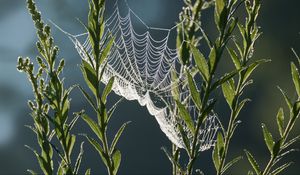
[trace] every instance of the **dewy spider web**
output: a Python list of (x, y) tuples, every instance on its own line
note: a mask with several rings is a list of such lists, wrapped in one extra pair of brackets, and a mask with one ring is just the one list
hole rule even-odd
[[(170, 37), (170, 32), (178, 27), (180, 24), (169, 29), (156, 28), (150, 27), (127, 5), (128, 9), (128, 13), (124, 16), (120, 15), (120, 11), (116, 2), (114, 11), (105, 22), (105, 33), (103, 39), (109, 35), (114, 36), (114, 44), (107, 59), (107, 63), (102, 80), (103, 84), (107, 84), (110, 78), (114, 76), (115, 80), (112, 90), (117, 94), (129, 100), (137, 100), (141, 106), (146, 106), (150, 114), (155, 117), (161, 129), (172, 142), (179, 148), (185, 148), (184, 143), (178, 127), (180, 123), (188, 135), (190, 142), (192, 142), (191, 138), (192, 134), (182, 120), (178, 115), (174, 98), (174, 94), (175, 88), (178, 92), (180, 100), (189, 104), (188, 108), (192, 117), (195, 119), (199, 116), (199, 112), (195, 108), (192, 103), (189, 90), (186, 86), (186, 78), (183, 73), (184, 67), (179, 61), (177, 49), (172, 49), (168, 47), (168, 41)], [(218, 118), (215, 113), (211, 113), (206, 119), (202, 125), (198, 135), (201, 151), (209, 149), (214, 143), (214, 139), (216, 132), (219, 128)], [(77, 35), (69, 35), (82, 59), (89, 62), (88, 55), (92, 58), (92, 48), (89, 40), (88, 33)], [(136, 31), (133, 25), (134, 20), (145, 27), (145, 31), (140, 33)], [(167, 33), (163, 39), (156, 39), (151, 35), (152, 31)]]

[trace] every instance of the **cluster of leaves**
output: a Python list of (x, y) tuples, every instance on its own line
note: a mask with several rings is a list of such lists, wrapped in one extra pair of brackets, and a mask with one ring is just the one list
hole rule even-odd
[[(245, 150), (248, 159), (256, 175), (270, 175), (268, 174), (276, 175), (281, 173), (293, 163), (291, 162), (286, 162), (280, 165), (278, 165), (288, 154), (297, 150), (290, 147), (296, 142), (300, 140), (300, 135), (297, 136), (291, 139), (289, 139), (290, 134), (294, 127), (296, 121), (299, 116), (300, 110), (300, 76), (298, 70), (299, 64), (297, 67), (292, 61), (291, 66), (291, 73), (295, 89), (297, 93), (297, 98), (294, 103), (291, 100), (282, 89), (279, 88), (284, 98), (288, 108), (288, 114), (290, 118), (286, 119), (285, 114), (283, 108), (280, 108), (276, 116), (277, 120), (277, 126), (279, 134), (279, 139), (275, 140), (265, 124), (262, 124), (262, 129), (265, 143), (267, 147), (270, 154), (270, 158), (267, 164), (264, 169), (261, 169), (254, 157), (249, 151)], [(298, 63), (300, 63), (300, 58), (296, 55), (298, 59)], [(251, 171), (249, 171), (248, 174), (255, 174)]]
[(222, 91), (230, 109), (230, 115), (228, 124), (226, 129), (223, 128), (223, 132), (224, 136), (220, 133), (218, 133), (216, 146), (214, 147), (213, 154), (213, 159), (216, 170), (216, 174), (220, 175), (225, 173), (225, 171), (235, 163), (239, 161), (242, 157), (240, 156), (226, 163), (227, 152), (228, 152), (230, 142), (237, 127), (239, 122), (239, 116), (240, 112), (244, 107), (246, 103), (250, 101), (250, 99), (241, 97), (246, 87), (253, 83), (251, 76), (254, 70), (260, 65), (269, 61), (270, 60), (259, 60), (252, 63), (252, 58), (255, 41), (259, 38), (260, 34), (256, 22), (258, 14), (259, 14), (260, 4), (259, 0), (255, 0), (251, 1), (245, 1), (244, 4), (247, 14), (246, 20), (244, 25), (238, 22), (237, 19), (232, 19), (237, 22), (238, 29), (241, 36), (241, 41), (232, 40), (237, 49), (235, 49), (228, 47), (227, 50), (237, 71), (240, 70), (237, 77), (238, 81), (236, 84), (234, 77), (228, 81), (222, 84)]
[[(188, 39), (189, 47), (180, 47), (180, 57), (183, 63), (188, 65), (190, 62), (191, 52), (196, 66), (196, 70), (203, 80), (200, 85), (196, 82), (194, 73), (187, 70), (185, 71), (188, 81), (188, 85), (191, 93), (192, 99), (199, 112), (199, 116), (194, 120), (190, 115), (185, 105), (178, 101), (177, 104), (180, 116), (183, 121), (192, 134), (192, 144), (190, 144), (188, 134), (181, 129), (181, 135), (185, 144), (185, 151), (189, 158), (189, 160), (186, 167), (181, 167), (179, 163), (179, 149), (173, 149), (173, 155), (167, 154), (173, 165), (173, 174), (180, 172), (183, 174), (193, 174), (195, 160), (199, 157), (200, 152), (199, 148), (201, 144), (198, 137), (200, 128), (208, 115), (212, 112), (215, 103), (217, 99), (210, 101), (212, 94), (217, 88), (221, 86), (225, 98), (231, 110), (231, 113), (227, 129), (222, 127), (222, 131), (218, 132), (216, 145), (213, 151), (212, 157), (216, 170), (216, 174), (221, 175), (236, 162), (241, 159), (241, 155), (228, 163), (225, 162), (230, 141), (238, 124), (238, 116), (245, 104), (250, 99), (239, 99), (245, 87), (252, 83), (250, 77), (253, 72), (260, 64), (269, 60), (260, 60), (250, 64), (250, 59), (253, 54), (253, 50), (254, 44), (260, 34), (256, 24), (256, 20), (259, 12), (260, 4), (259, 0), (248, 1), (240, 1), (216, 0), (214, 3), (214, 13), (215, 23), (219, 34), (213, 43), (200, 26), (200, 19), (191, 23), (185, 28), (184, 35)], [(234, 70), (225, 74), (219, 78), (215, 77), (218, 65), (223, 56), (226, 48), (235, 66)], [(200, 16), (204, 4), (209, 3), (204, 1), (196, 1), (193, 5), (189, 0), (188, 6), (180, 15), (187, 13), (192, 20)], [(195, 36), (195, 32), (200, 30), (210, 50), (209, 54), (206, 58), (197, 47), (200, 38)], [(247, 18), (243, 26), (234, 15), (243, 2), (247, 13)], [(241, 45), (238, 40), (233, 39), (233, 32), (237, 26), (241, 37)], [(232, 41), (237, 51), (228, 45), (229, 41)], [(235, 76), (238, 76), (238, 82), (235, 83)], [(177, 39), (179, 43), (181, 34)], [(199, 91), (197, 87), (201, 87)], [(190, 11), (186, 12), (188, 8)]]
[[(115, 148), (119, 139), (127, 124), (122, 125), (109, 146), (106, 133), (109, 121), (117, 105), (115, 105), (108, 112), (106, 107), (107, 97), (112, 89), (114, 78), (111, 78), (105, 87), (101, 92), (100, 83), (104, 70), (104, 64), (113, 43), (113, 38), (109, 37), (105, 38), (105, 42), (101, 45), (104, 29), (104, 22), (103, 17), (105, 2), (104, 0), (93, 0), (89, 1), (90, 9), (88, 20), (89, 22), (86, 28), (89, 33), (89, 37), (93, 50), (92, 56), (88, 56), (88, 60), (82, 60), (81, 69), (86, 83), (92, 92), (93, 98), (80, 86), (73, 86), (67, 89), (64, 86), (63, 80), (60, 75), (64, 68), (65, 64), (64, 59), (57, 60), (58, 51), (58, 47), (54, 45), (53, 39), (51, 35), (50, 27), (42, 21), (40, 12), (37, 10), (35, 2), (32, 0), (27, 1), (29, 11), (32, 16), (37, 32), (38, 38), (37, 47), (40, 54), (36, 59), (38, 64), (38, 70), (35, 71), (34, 62), (31, 62), (29, 58), (19, 58), (17, 69), (27, 74), (28, 78), (32, 85), (35, 97), (34, 101), (28, 102), (34, 122), (34, 126), (28, 126), (36, 135), (40, 148), (40, 152), (29, 147), (35, 154), (37, 158), (43, 174), (54, 174), (55, 170), (53, 152), (54, 149), (60, 159), (57, 171), (57, 174), (78, 174), (83, 154), (83, 143), (82, 141), (80, 151), (74, 165), (71, 159), (73, 149), (76, 144), (76, 136), (70, 133), (78, 118), (82, 116), (83, 119), (97, 136), (100, 141), (100, 143), (88, 135), (84, 135), (90, 143), (98, 152), (107, 168), (109, 175), (116, 175), (121, 161), (121, 152)], [(70, 94), (74, 87), (78, 87), (94, 110), (96, 114), (98, 121), (96, 122), (82, 111), (74, 114), (73, 119), (68, 123), (70, 104)], [(51, 139), (55, 136), (59, 142), (59, 146), (55, 145)], [(85, 172), (90, 175), (90, 168)], [(33, 174), (37, 174), (33, 171), (29, 170)]]
[[(76, 144), (76, 137), (71, 131), (78, 118), (79, 118), (83, 112), (75, 113), (71, 121), (69, 121), (70, 99), (69, 95), (73, 88), (74, 87), (66, 88), (64, 87), (64, 83), (60, 76), (65, 64), (64, 59), (57, 60), (58, 51), (58, 47), (54, 45), (54, 41), (51, 35), (50, 27), (42, 21), (40, 12), (37, 9), (34, 0), (27, 0), (28, 8), (34, 22), (37, 31), (38, 41), (36, 45), (40, 55), (35, 58), (38, 64), (35, 68), (34, 62), (27, 58), (20, 57), (18, 61), (17, 69), (27, 75), (33, 89), (34, 95), (34, 101), (29, 101), (28, 104), (31, 110), (31, 114), (34, 124), (33, 126), (28, 126), (36, 135), (40, 150), (35, 150), (28, 146), (28, 148), (32, 150), (36, 156), (43, 174), (54, 174), (55, 170), (59, 174), (77, 174), (81, 163), (83, 152), (83, 143), (81, 143), (81, 148), (75, 163), (70, 159), (73, 153), (73, 149)], [(53, 158), (54, 151), (60, 159), (57, 171), (55, 168)], [(54, 144), (53, 137), (58, 140), (59, 145)], [(27, 170), (32, 174), (37, 174), (32, 170)], [(60, 62), (57, 65), (56, 62)]]
[(85, 81), (92, 93), (90, 96), (82, 87), (78, 87), (93, 109), (97, 117), (97, 121), (94, 120), (86, 114), (82, 115), (84, 120), (95, 134), (100, 142), (87, 135), (84, 135), (90, 143), (96, 150), (99, 154), (103, 162), (107, 168), (108, 175), (113, 175), (117, 174), (121, 161), (121, 152), (116, 147), (120, 137), (128, 123), (124, 123), (117, 132), (110, 145), (108, 142), (107, 132), (109, 121), (117, 105), (115, 105), (108, 111), (106, 105), (108, 96), (112, 90), (114, 80), (114, 76), (110, 79), (104, 89), (101, 89), (100, 83), (104, 72), (105, 71), (106, 59), (110, 51), (113, 44), (114, 38), (110, 36), (104, 36), (104, 21), (103, 16), (105, 9), (105, 0), (90, 0), (89, 5), (90, 11), (88, 17), (88, 26), (86, 26), (89, 36), (89, 40), (92, 47), (92, 55), (86, 54), (88, 60), (82, 60), (81, 69)]

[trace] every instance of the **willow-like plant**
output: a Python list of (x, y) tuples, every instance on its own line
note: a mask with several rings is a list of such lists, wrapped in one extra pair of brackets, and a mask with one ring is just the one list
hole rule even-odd
[(266, 125), (262, 122), (262, 128), (264, 140), (270, 154), (270, 158), (267, 164), (264, 168), (260, 168), (259, 164), (257, 162), (254, 157), (249, 151), (245, 150), (245, 153), (254, 171), (249, 171), (248, 174), (250, 175), (255, 173), (257, 175), (276, 175), (281, 173), (289, 167), (293, 162), (288, 162), (284, 161), (285, 157), (289, 154), (297, 150), (290, 147), (296, 142), (300, 140), (300, 135), (290, 139), (290, 134), (294, 128), (296, 122), (299, 117), (300, 109), (300, 77), (298, 69), (299, 67), (300, 61), (299, 57), (295, 54), (298, 60), (298, 65), (292, 62), (291, 63), (291, 73), (294, 86), (297, 96), (296, 100), (294, 102), (287, 96), (286, 92), (278, 87), (282, 94), (285, 100), (286, 104), (288, 108), (288, 112), (289, 118), (287, 119), (284, 112), (283, 107), (279, 108), (276, 118), (277, 122), (277, 128), (279, 133), (279, 137), (275, 140), (272, 135), (272, 133), (268, 130)]
[[(185, 143), (185, 151), (188, 156), (188, 162), (185, 167), (180, 167), (179, 158), (179, 150), (174, 149), (172, 157), (168, 154), (173, 166), (173, 174), (193, 174), (195, 167), (195, 161), (199, 158), (200, 152), (199, 148), (201, 143), (198, 136), (201, 125), (209, 114), (214, 109), (214, 105), (217, 99), (210, 100), (214, 91), (221, 86), (223, 91), (224, 96), (231, 110), (231, 114), (229, 119), (229, 123), (226, 129), (222, 127), (222, 131), (218, 133), (216, 144), (213, 151), (212, 157), (216, 170), (216, 174), (221, 175), (242, 157), (239, 157), (226, 163), (226, 157), (230, 141), (233, 135), (234, 131), (238, 124), (238, 117), (239, 113), (249, 99), (240, 100), (240, 97), (245, 87), (253, 82), (249, 78), (255, 68), (262, 63), (267, 62), (267, 60), (260, 60), (250, 64), (250, 59), (253, 53), (254, 43), (260, 34), (256, 25), (256, 21), (259, 11), (260, 4), (259, 0), (248, 1), (226, 0), (216, 0), (214, 3), (214, 15), (216, 27), (218, 31), (218, 36), (213, 42), (202, 28), (200, 18), (201, 10), (206, 8), (212, 3), (204, 1), (195, 1), (194, 4), (190, 1), (186, 2), (187, 6), (182, 13), (187, 17), (191, 17), (192, 22), (183, 29), (189, 44), (187, 47), (181, 47), (181, 59), (183, 63), (188, 65), (191, 57), (190, 53), (192, 53), (194, 61), (196, 65), (197, 74), (201, 75), (202, 81), (200, 84), (196, 81), (194, 73), (189, 71), (195, 69), (186, 70), (186, 74), (188, 81), (188, 85), (191, 93), (192, 99), (199, 112), (198, 118), (194, 121), (185, 108), (186, 105), (178, 102), (177, 104), (180, 115), (193, 134), (192, 138), (188, 138), (188, 133), (180, 132), (184, 140), (192, 139), (192, 144)], [(223, 57), (225, 49), (227, 49), (236, 68), (220, 77), (216, 77), (216, 72), (218, 69), (218, 64)], [(195, 37), (196, 32), (200, 30), (210, 50), (209, 56), (204, 56), (197, 47), (199, 40)], [(240, 24), (235, 14), (237, 10), (244, 2), (247, 15), (245, 25)], [(233, 32), (237, 25), (241, 34), (241, 44), (234, 39)], [(232, 40), (238, 51), (237, 53), (232, 47), (227, 44)], [(238, 74), (238, 83), (235, 83), (234, 78)], [(197, 87), (201, 87), (199, 91)]]
[[(58, 47), (54, 45), (54, 41), (51, 35), (50, 27), (44, 23), (38, 10), (33, 0), (27, 0), (27, 6), (35, 25), (37, 32), (38, 40), (36, 45), (40, 55), (36, 57), (37, 64), (36, 64), (28, 58), (19, 57), (17, 68), (20, 72), (24, 72), (28, 77), (33, 89), (34, 97), (34, 101), (30, 100), (28, 104), (31, 110), (31, 115), (33, 119), (33, 126), (28, 126), (36, 135), (40, 149), (36, 150), (28, 146), (35, 154), (43, 174), (51, 175), (55, 173), (58, 174), (78, 174), (83, 154), (83, 143), (81, 143), (81, 148), (76, 161), (72, 161), (73, 149), (76, 144), (76, 137), (71, 131), (75, 123), (82, 113), (83, 112), (75, 113), (73, 118), (69, 117), (70, 103), (70, 93), (74, 87), (65, 88), (63, 80), (60, 75), (64, 68), (65, 64), (64, 59), (57, 59), (58, 55)], [(59, 163), (56, 168), (53, 154), (55, 153), (60, 159)], [(53, 140), (55, 137), (58, 141), (58, 146)], [(38, 174), (31, 170), (27, 170), (32, 174)]]
[(107, 110), (106, 104), (108, 96), (112, 90), (114, 81), (114, 77), (111, 78), (103, 90), (100, 85), (105, 68), (106, 59), (110, 51), (113, 44), (114, 38), (109, 35), (105, 38), (104, 33), (104, 22), (105, 0), (90, 0), (89, 5), (88, 26), (86, 26), (86, 30), (88, 31), (89, 39), (92, 49), (92, 55), (86, 54), (88, 58), (87, 60), (82, 60), (81, 69), (85, 81), (92, 93), (90, 96), (87, 91), (80, 87), (79, 88), (82, 93), (93, 109), (97, 117), (97, 121), (94, 120), (85, 113), (82, 117), (95, 134), (100, 142), (87, 135), (85, 135), (87, 139), (99, 154), (107, 169), (108, 175), (113, 175), (117, 174), (121, 161), (121, 152), (116, 147), (119, 139), (128, 123), (124, 123), (117, 132), (111, 143), (108, 142), (107, 132), (109, 121), (117, 105), (113, 106), (111, 110)]
[(228, 124), (223, 134), (218, 133), (216, 146), (214, 147), (213, 154), (213, 159), (216, 171), (216, 174), (220, 175), (226, 173), (224, 172), (243, 157), (240, 156), (226, 163), (226, 159), (229, 147), (230, 142), (239, 123), (239, 116), (240, 112), (244, 107), (246, 103), (250, 101), (250, 99), (241, 97), (244, 92), (246, 87), (253, 83), (251, 76), (254, 70), (260, 65), (269, 61), (270, 60), (264, 60), (252, 61), (253, 54), (255, 41), (259, 38), (260, 34), (259, 29), (256, 23), (257, 18), (259, 13), (260, 5), (260, 0), (254, 0), (252, 1), (245, 1), (244, 4), (247, 16), (244, 24), (237, 22), (241, 40), (240, 41), (236, 39), (232, 40), (237, 49), (235, 49), (228, 47), (227, 50), (231, 58), (234, 65), (237, 70), (241, 70), (238, 74), (238, 82), (236, 83), (233, 78), (226, 82), (222, 84), (222, 91), (230, 109), (230, 115)]

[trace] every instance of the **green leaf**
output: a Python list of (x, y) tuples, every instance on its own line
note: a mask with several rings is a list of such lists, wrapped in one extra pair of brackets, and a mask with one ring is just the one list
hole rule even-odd
[(193, 100), (195, 104), (198, 109), (199, 111), (201, 107), (201, 100), (200, 95), (198, 91), (194, 80), (190, 73), (187, 70), (187, 74), (189, 87), (191, 94)]
[(119, 168), (121, 161), (121, 152), (119, 150), (115, 150), (112, 155), (113, 163), (114, 167), (113, 174), (114, 174), (116, 175), (119, 169)]
[(79, 89), (84, 96), (85, 98), (92, 107), (93, 108), (95, 112), (97, 112), (97, 108), (95, 103), (93, 101), (91, 96), (80, 86), (78, 86)]
[(242, 70), (235, 70), (231, 72), (226, 74), (223, 76), (212, 85), (211, 90), (213, 90), (217, 88), (224, 83), (235, 76), (235, 75), (241, 71)]
[(100, 140), (104, 140), (102, 138), (102, 135), (100, 129), (97, 124), (97, 123), (92, 120), (88, 115), (84, 114), (82, 116), (83, 120), (87, 123), (92, 130), (97, 136)]
[(101, 99), (104, 104), (106, 104), (107, 97), (110, 93), (112, 91), (113, 85), (115, 78), (113, 77), (111, 77), (104, 90), (102, 95)]
[(82, 60), (82, 64), (81, 68), (85, 81), (95, 96), (99, 95), (97, 94), (98, 82), (97, 75), (95, 71), (86, 61)]
[(162, 149), (172, 164), (176, 165), (180, 172), (182, 171), (182, 167), (181, 166), (178, 162), (176, 159), (175, 161), (175, 159), (169, 151), (164, 147), (160, 148)]
[(244, 70), (242, 72), (243, 75), (242, 82), (245, 83), (256, 68), (260, 65), (264, 63), (270, 62), (270, 60), (262, 59), (260, 60), (259, 60), (251, 64)]
[(80, 149), (80, 151), (77, 157), (75, 165), (73, 172), (73, 174), (78, 174), (79, 173), (79, 169), (82, 161), (84, 150), (83, 151), (83, 146), (84, 142), (81, 142)]
[(273, 151), (274, 143), (273, 138), (271, 134), (268, 130), (265, 124), (262, 123), (262, 126), (264, 138), (266, 144), (271, 154), (272, 153), (273, 155)]
[(222, 155), (223, 157), (224, 151), (224, 140), (223, 136), (221, 132), (218, 132), (217, 139), (217, 143), (215, 144), (217, 144), (219, 159), (221, 160)]
[(221, 174), (224, 174), (226, 171), (228, 169), (243, 158), (242, 156), (239, 156), (235, 158), (225, 165), (223, 169), (222, 170)]
[(296, 101), (293, 106), (292, 110), (293, 112), (292, 120), (294, 123), (294, 121), (298, 116), (300, 109), (300, 101)]
[(234, 64), (237, 70), (238, 68), (238, 70), (241, 69), (241, 63), (235, 51), (231, 48), (227, 48), (227, 49)]
[(179, 94), (178, 83), (177, 84), (178, 80), (178, 77), (176, 73), (176, 70), (174, 69), (171, 70), (171, 76), (173, 84), (172, 82), (171, 86), (172, 84), (171, 90), (172, 98), (173, 96), (174, 100), (179, 100), (180, 96)]
[(235, 95), (235, 89), (233, 89), (234, 87), (233, 88), (229, 82), (226, 82), (222, 84), (222, 88), (223, 94), (230, 108), (232, 109), (233, 102)]
[(178, 35), (177, 38), (177, 49), (179, 50), (178, 52), (180, 60), (183, 65), (185, 65), (189, 64), (190, 53), (189, 44), (181, 39), (181, 35)]
[(222, 155), (223, 155), (224, 151), (224, 140), (221, 132), (218, 132), (217, 137), (217, 141), (212, 154), (213, 158), (213, 161), (216, 169), (219, 169), (220, 164)]
[(118, 143), (118, 141), (123, 132), (126, 127), (130, 122), (127, 122), (125, 123), (120, 127), (118, 131), (114, 137), (113, 142), (112, 140), (111, 149), (110, 147), (111, 152), (113, 152), (117, 143)]
[(205, 81), (207, 82), (209, 78), (209, 68), (206, 60), (202, 53), (195, 47), (191, 45), (191, 50), (194, 56), (194, 61), (195, 59), (196, 64), (201, 75), (204, 80)]
[(246, 103), (252, 100), (248, 99), (244, 99), (244, 100), (240, 102), (236, 111), (236, 114), (237, 118), (240, 112), (243, 108)]
[(298, 135), (298, 136), (286, 142), (282, 147), (282, 149), (286, 149), (287, 148), (293, 144), (297, 141), (299, 141), (300, 139), (300, 135)]
[(85, 175), (91, 175), (91, 169), (87, 169), (85, 173)]
[(191, 155), (190, 140), (189, 141), (188, 137), (181, 124), (179, 124), (178, 127), (180, 133), (182, 137), (184, 144), (185, 144), (185, 148), (189, 156), (190, 155)]
[(218, 147), (219, 146), (215, 145), (212, 153), (212, 157), (214, 165), (216, 170), (219, 169), (220, 163), (220, 159)]
[(69, 157), (71, 156), (74, 145), (76, 141), (76, 136), (74, 135), (68, 135), (67, 140), (68, 153), (67, 153)]
[(111, 37), (106, 46), (105, 45), (105, 49), (102, 51), (99, 61), (99, 67), (107, 57), (108, 55), (109, 54), (114, 42), (114, 38), (112, 37)]
[(290, 166), (290, 165), (294, 163), (292, 162), (288, 162), (290, 163), (286, 163), (277, 168), (273, 171), (271, 173), (272, 175), (276, 175), (280, 173)]
[(96, 150), (99, 154), (103, 162), (106, 166), (107, 168), (108, 164), (107, 160), (109, 160), (108, 155), (106, 155), (103, 149), (99, 143), (94, 139), (86, 135), (85, 136), (89, 142)]
[(209, 56), (209, 70), (211, 74), (214, 70), (214, 68), (216, 63), (217, 57), (216, 59), (217, 55), (215, 45), (211, 50)]
[(224, 0), (216, 0), (215, 2), (215, 6), (217, 14), (220, 15), (223, 10), (225, 6), (225, 4)]
[(247, 158), (253, 169), (255, 171), (257, 175), (261, 175), (262, 173), (260, 169), (258, 164), (255, 159), (252, 155), (251, 153), (246, 150), (244, 150), (246, 154)]
[(39, 175), (37, 173), (32, 170), (28, 169), (27, 172), (28, 172), (32, 175)]
[(292, 61), (291, 66), (291, 72), (295, 88), (298, 95), (299, 97), (300, 95), (300, 79), (298, 69)]
[(275, 143), (273, 147), (272, 154), (275, 158), (276, 157), (280, 151), (281, 150), (282, 140), (281, 139), (276, 142)]
[(283, 136), (284, 130), (284, 115), (283, 108), (280, 108), (277, 114), (277, 123), (279, 132), (281, 137)]
[(195, 132), (194, 123), (191, 116), (190, 115), (188, 111), (185, 106), (180, 103), (182, 102), (176, 101), (176, 103), (178, 107), (180, 116), (184, 121), (185, 123), (192, 133), (194, 133)]
[(288, 96), (287, 96), (285, 91), (283, 91), (279, 86), (278, 88), (281, 92), (283, 96), (290, 111), (292, 111), (293, 108), (292, 103)]

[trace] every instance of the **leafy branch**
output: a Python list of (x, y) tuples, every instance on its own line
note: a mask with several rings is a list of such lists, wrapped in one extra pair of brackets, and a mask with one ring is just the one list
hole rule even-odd
[(238, 74), (238, 81), (236, 84), (234, 78), (229, 79), (228, 81), (222, 84), (222, 90), (224, 97), (230, 108), (230, 116), (228, 124), (223, 136), (221, 133), (218, 133), (217, 142), (214, 148), (212, 156), (216, 170), (216, 174), (220, 175), (225, 173), (228, 169), (243, 157), (239, 156), (232, 160), (226, 163), (226, 159), (230, 143), (234, 133), (240, 121), (238, 121), (240, 112), (244, 107), (246, 103), (251, 100), (247, 98), (242, 99), (241, 97), (246, 87), (253, 83), (253, 80), (250, 78), (256, 68), (260, 65), (269, 61), (270, 60), (260, 60), (250, 63), (254, 50), (255, 41), (259, 38), (260, 34), (256, 21), (259, 13), (260, 5), (260, 0), (248, 1), (244, 1), (245, 8), (247, 13), (247, 17), (244, 26), (238, 22), (237, 23), (242, 40), (240, 45), (238, 41), (234, 39), (233, 42), (236, 47), (237, 51), (229, 47), (227, 49), (228, 52), (236, 69), (237, 70), (241, 70)]
[(86, 60), (82, 60), (81, 69), (85, 81), (92, 93), (90, 96), (82, 87), (78, 87), (93, 109), (97, 117), (97, 121), (94, 120), (85, 113), (82, 117), (95, 134), (100, 142), (85, 134), (85, 136), (91, 145), (96, 149), (107, 169), (108, 175), (113, 175), (117, 174), (121, 161), (121, 152), (116, 147), (120, 137), (128, 123), (124, 123), (117, 132), (112, 142), (109, 145), (107, 134), (107, 132), (109, 121), (116, 107), (116, 105), (110, 110), (108, 112), (106, 105), (108, 96), (112, 90), (115, 78), (111, 76), (104, 89), (101, 89), (100, 85), (103, 74), (105, 70), (106, 59), (110, 53), (111, 48), (113, 44), (114, 38), (109, 35), (104, 37), (104, 22), (105, 0), (90, 0), (89, 5), (88, 26), (86, 26), (88, 33), (89, 39), (92, 49), (92, 55), (86, 54)]
[[(290, 134), (294, 128), (294, 126), (299, 116), (300, 110), (300, 77), (298, 69), (299, 65), (297, 66), (292, 61), (291, 66), (291, 73), (294, 85), (295, 91), (296, 89), (297, 98), (295, 102), (292, 102), (290, 98), (286, 94), (286, 92), (279, 88), (284, 98), (288, 108), (289, 119), (286, 119), (284, 111), (282, 107), (279, 109), (276, 117), (277, 121), (277, 127), (279, 134), (279, 139), (275, 140), (265, 124), (262, 124), (262, 129), (265, 143), (267, 147), (270, 154), (270, 158), (267, 164), (264, 169), (261, 169), (254, 157), (249, 151), (245, 150), (248, 160), (254, 170), (255, 174), (260, 175), (275, 175), (281, 173), (289, 167), (293, 162), (286, 162), (280, 165), (278, 165), (287, 155), (298, 150), (290, 148), (294, 143), (300, 140), (300, 135), (296, 136), (295, 138), (289, 139)], [(298, 63), (300, 63), (300, 58), (296, 55), (298, 59)], [(248, 174), (254, 174), (251, 170)], [(284, 123), (287, 121), (287, 124)]]
[[(178, 168), (178, 171), (184, 174), (192, 174), (196, 160), (199, 156), (200, 152), (201, 142), (199, 139), (200, 127), (212, 111), (216, 100), (209, 100), (212, 98), (212, 94), (216, 89), (242, 71), (242, 68), (237, 69), (218, 78), (215, 77), (218, 65), (223, 55), (223, 53), (226, 48), (228, 42), (232, 37), (233, 32), (237, 25), (237, 19), (233, 16), (240, 4), (236, 1), (217, 0), (215, 3), (215, 21), (219, 35), (213, 43), (211, 40), (201, 28), (199, 24), (194, 27), (201, 31), (210, 50), (209, 54), (206, 58), (196, 46), (197, 46), (198, 41), (194, 39), (195, 31), (191, 31), (192, 37), (186, 37), (192, 39), (192, 42), (188, 41), (191, 44), (186, 48), (182, 47), (181, 49), (186, 49), (187, 51), (182, 51), (180, 52), (192, 53), (194, 61), (196, 65), (195, 68), (203, 80), (200, 86), (200, 90), (197, 89), (198, 85), (190, 71), (194, 69), (194, 68), (187, 69), (185, 73), (188, 80), (188, 84), (193, 102), (197, 108), (199, 114), (195, 120), (193, 120), (188, 111), (185, 104), (181, 104), (181, 102), (177, 101), (178, 108), (181, 119), (188, 128), (187, 132), (180, 128), (180, 132), (185, 144), (185, 151), (189, 158), (186, 168)], [(170, 160), (173, 160), (173, 175), (174, 173), (174, 165), (179, 165), (178, 152), (173, 150), (173, 157), (168, 156)], [(182, 62), (184, 65), (190, 64), (189, 59), (190, 54), (180, 54)], [(195, 9), (202, 9), (200, 5), (200, 8), (190, 8), (193, 9), (190, 13), (195, 14), (195, 19), (200, 16), (198, 10), (192, 11)], [(205, 1), (196, 1), (196, 4), (203, 4), (208, 3)], [(189, 30), (193, 28), (185, 28), (185, 33), (189, 34)]]
[[(43, 174), (51, 174), (55, 173), (53, 159), (53, 149), (61, 159), (57, 170), (57, 174), (78, 174), (83, 154), (83, 143), (81, 143), (81, 148), (74, 165), (71, 158), (76, 140), (76, 135), (71, 134), (71, 130), (82, 113), (83, 112), (75, 113), (73, 119), (68, 123), (70, 104), (70, 98), (69, 96), (73, 88), (72, 87), (65, 89), (63, 81), (60, 77), (65, 65), (64, 59), (57, 60), (58, 50), (58, 47), (54, 45), (54, 41), (51, 35), (51, 31), (49, 26), (45, 25), (37, 8), (33, 0), (27, 0), (27, 6), (35, 25), (37, 31), (38, 41), (36, 45), (40, 55), (36, 57), (37, 65), (28, 58), (19, 57), (17, 69), (26, 74), (32, 86), (35, 99), (28, 102), (33, 120), (34, 124), (33, 126), (28, 126), (36, 135), (40, 148), (40, 152), (28, 146), (27, 147), (33, 151), (36, 156)], [(59, 142), (59, 147), (52, 142), (53, 137), (56, 137)], [(32, 174), (37, 174), (32, 170), (27, 170)], [(56, 65), (56, 61), (60, 62)]]

